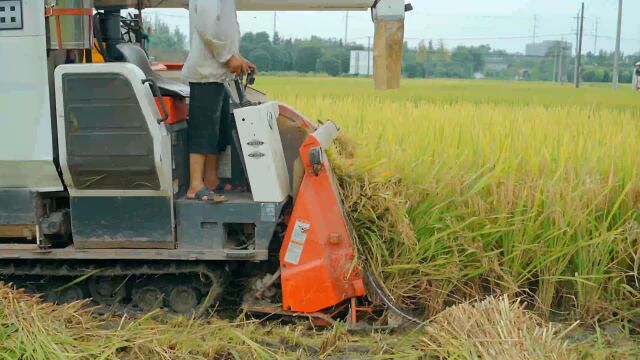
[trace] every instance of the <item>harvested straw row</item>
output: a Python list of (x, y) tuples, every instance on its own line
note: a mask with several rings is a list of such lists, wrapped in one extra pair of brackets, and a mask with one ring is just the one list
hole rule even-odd
[(348, 333), (340, 325), (321, 331), (298, 326), (283, 326), (276, 323), (261, 323), (242, 321), (231, 323), (213, 318), (206, 320), (179, 318), (156, 312), (137, 319), (113, 316), (97, 316), (83, 302), (66, 305), (43, 303), (40, 299), (0, 284), (0, 359), (251, 359), (420, 359), (433, 358), (524, 359), (548, 358), (553, 359), (568, 359), (573, 350), (564, 341), (558, 327), (549, 325), (525, 310), (518, 302), (510, 303), (506, 298), (492, 299), (476, 304), (462, 304), (447, 310), (437, 317), (426, 327), (402, 334)]

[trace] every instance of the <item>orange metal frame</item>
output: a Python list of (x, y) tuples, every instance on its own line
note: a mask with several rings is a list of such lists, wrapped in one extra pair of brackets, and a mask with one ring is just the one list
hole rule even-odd
[[(45, 10), (45, 17), (55, 17), (56, 32), (56, 36), (58, 44), (59, 49), (62, 49), (62, 33), (61, 29), (60, 16), (87, 16), (91, 17), (93, 14), (93, 9), (75, 8), (65, 8), (61, 9), (47, 8)], [(90, 20), (89, 33), (92, 34), (92, 23)]]
[(313, 121), (292, 107), (288, 105), (280, 103), (279, 106), (279, 115), (295, 123), (299, 127), (306, 130), (312, 131), (317, 128), (317, 124)]
[(355, 255), (352, 243), (347, 227), (329, 163), (326, 159), (326, 153), (321, 167), (314, 166), (310, 158), (310, 150), (320, 147), (319, 141), (311, 133), (300, 149), (300, 155), (305, 169), (305, 173), (291, 217), (280, 255), (282, 293), (284, 310), (297, 312), (314, 313), (331, 307), (351, 298), (364, 296), (366, 292), (361, 274), (354, 262)]
[[(169, 118), (164, 123), (168, 125), (177, 123), (186, 120), (188, 116), (188, 106), (187, 102), (185, 98), (181, 98), (165, 96), (164, 95), (163, 99), (168, 111)], [(164, 116), (164, 113), (160, 104), (159, 98), (156, 97), (155, 100), (157, 106), (160, 112), (161, 116)]]

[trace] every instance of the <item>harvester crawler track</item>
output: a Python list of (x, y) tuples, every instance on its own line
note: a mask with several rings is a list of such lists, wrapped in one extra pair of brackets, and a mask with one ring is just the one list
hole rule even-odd
[(127, 309), (147, 311), (164, 306), (175, 313), (203, 315), (221, 296), (223, 285), (223, 271), (206, 263), (194, 264), (183, 262), (157, 262), (138, 264), (130, 262), (89, 263), (76, 261), (63, 263), (57, 262), (6, 262), (0, 265), (0, 276), (2, 280), (24, 289), (31, 293), (44, 294), (47, 300), (63, 303), (89, 298), (101, 305), (115, 308), (123, 305)]

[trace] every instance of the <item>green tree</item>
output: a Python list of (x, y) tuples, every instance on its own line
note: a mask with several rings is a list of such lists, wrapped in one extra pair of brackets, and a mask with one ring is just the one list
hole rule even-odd
[(341, 69), (341, 65), (339, 60), (334, 57), (328, 56), (323, 56), (322, 58), (318, 59), (316, 69), (316, 71), (326, 73), (334, 77), (340, 75)]
[(261, 71), (271, 71), (271, 56), (268, 51), (262, 48), (258, 48), (250, 52), (246, 58), (255, 64), (257, 68)]
[(294, 68), (297, 72), (307, 73), (315, 71), (318, 60), (323, 56), (322, 49), (318, 46), (309, 45), (298, 48), (295, 59)]
[(185, 60), (188, 54), (187, 43), (187, 36), (177, 27), (172, 31), (167, 23), (164, 22), (158, 18), (153, 21), (147, 20), (146, 22), (150, 24), (151, 30), (149, 36), (149, 53), (156, 61), (173, 61), (180, 62)]

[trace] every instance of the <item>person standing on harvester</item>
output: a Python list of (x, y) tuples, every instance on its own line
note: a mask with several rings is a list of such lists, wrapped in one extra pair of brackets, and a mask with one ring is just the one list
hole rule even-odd
[(191, 34), (190, 43), (190, 51), (182, 72), (182, 77), (190, 83), (190, 101), (188, 131), (190, 174), (190, 185), (187, 195), (189, 199), (219, 202), (226, 200), (224, 196), (214, 192), (220, 183), (218, 172), (220, 154), (225, 151), (230, 142), (230, 98), (223, 84), (232, 78), (233, 74), (247, 74), (250, 70), (257, 71), (255, 65), (243, 58), (239, 52), (240, 32), (236, 12), (235, 0), (190, 0), (189, 5)]

